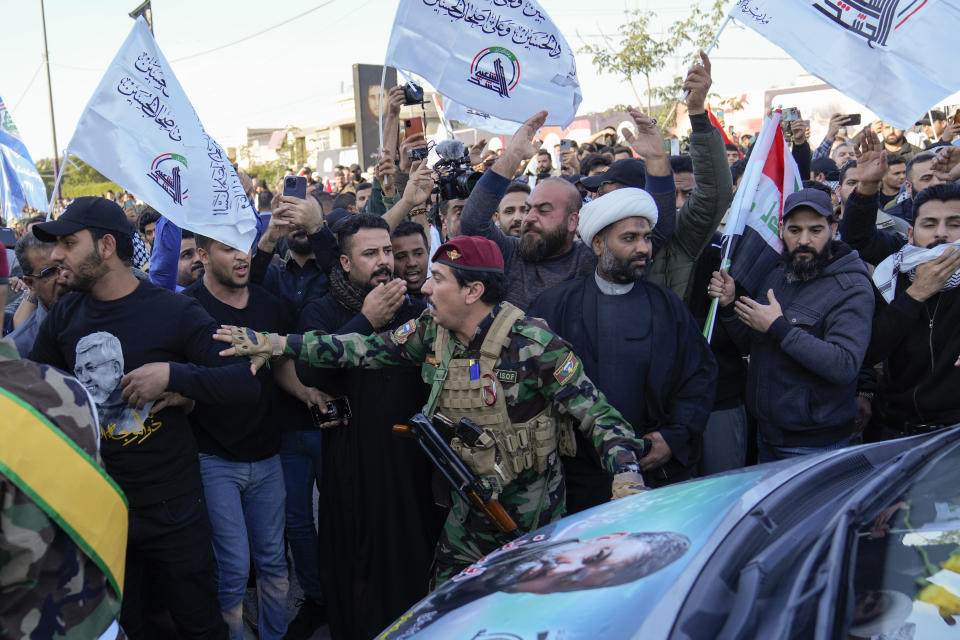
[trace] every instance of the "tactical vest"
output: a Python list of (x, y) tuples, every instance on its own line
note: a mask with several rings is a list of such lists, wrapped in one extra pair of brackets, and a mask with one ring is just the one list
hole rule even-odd
[[(557, 462), (557, 422), (551, 415), (549, 406), (531, 419), (519, 424), (512, 423), (508, 414), (503, 386), (497, 378), (494, 367), (503, 349), (511, 344), (510, 332), (515, 323), (524, 317), (524, 312), (509, 303), (503, 303), (480, 347), (480, 359), (452, 358), (453, 346), (450, 332), (438, 325), (434, 349), (437, 366), (434, 371), (424, 371), (424, 379), (434, 384), (425, 411), (429, 416), (438, 411), (455, 422), (465, 417), (474, 421), (484, 432), (472, 447), (456, 435), (451, 439), (450, 446), (473, 472), (486, 478), (497, 495), (524, 471), (532, 468), (538, 473), (544, 473)], [(563, 440), (573, 442), (572, 425), (566, 423), (570, 434)], [(470, 368), (479, 365), (472, 378)], [(434, 365), (425, 363), (424, 368), (434, 369)]]

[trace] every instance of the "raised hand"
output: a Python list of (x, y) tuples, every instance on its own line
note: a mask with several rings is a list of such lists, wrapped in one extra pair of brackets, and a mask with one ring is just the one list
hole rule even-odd
[(379, 329), (387, 325), (399, 309), (405, 300), (406, 288), (406, 281), (400, 278), (396, 278), (391, 281), (375, 287), (365, 296), (361, 312), (375, 329)]
[(683, 83), (683, 89), (687, 92), (686, 101), (688, 112), (692, 115), (704, 113), (706, 99), (712, 83), (710, 60), (704, 52), (700, 50), (699, 54), (701, 62), (691, 66)]

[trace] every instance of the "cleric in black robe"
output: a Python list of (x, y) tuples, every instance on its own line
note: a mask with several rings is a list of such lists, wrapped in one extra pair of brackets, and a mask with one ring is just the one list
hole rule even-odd
[[(656, 487), (689, 478), (701, 452), (702, 434), (712, 406), (716, 380), (716, 362), (692, 315), (672, 291), (641, 279), (651, 254), (650, 236), (658, 215), (653, 198), (642, 189), (620, 188), (604, 195), (581, 208), (578, 233), (599, 258), (595, 274), (566, 282), (544, 291), (529, 311), (529, 315), (544, 318), (555, 332), (572, 344), (590, 378), (636, 430), (652, 443), (651, 451), (639, 462), (647, 485)], [(563, 459), (568, 493), (568, 514), (611, 499), (611, 480), (590, 448), (578, 440), (577, 457)]]

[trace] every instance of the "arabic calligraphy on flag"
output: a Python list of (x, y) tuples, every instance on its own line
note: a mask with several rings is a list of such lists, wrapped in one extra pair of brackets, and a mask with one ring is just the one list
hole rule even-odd
[(386, 64), (418, 74), (432, 84), (442, 95), (478, 113), (513, 122), (522, 122), (541, 109), (547, 108), (549, 115), (547, 123), (566, 126), (572, 121), (582, 98), (573, 53), (563, 36), (539, 4), (533, 0), (476, 0), (472, 2), (452, 0), (400, 0), (387, 51)]
[(101, 173), (140, 198), (177, 225), (244, 251), (249, 250), (256, 235), (256, 217), (237, 175), (225, 152), (205, 131), (191, 104), (141, 17), (137, 21), (85, 108), (67, 150), (87, 162)]
[(905, 130), (932, 106), (960, 90), (960, 65), (942, 63), (954, 58), (953, 44), (960, 19), (960, 6), (952, 0), (750, 0), (739, 0), (731, 9), (731, 16), (782, 48), (806, 70), (873, 111), (884, 121)]

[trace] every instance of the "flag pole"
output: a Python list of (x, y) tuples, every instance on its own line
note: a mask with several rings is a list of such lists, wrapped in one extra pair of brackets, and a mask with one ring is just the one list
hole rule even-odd
[(55, 180), (48, 205), (48, 208), (46, 220), (48, 221), (52, 219), (53, 210), (52, 206), (54, 201), (57, 197), (58, 191), (63, 174), (67, 164), (68, 150), (65, 149), (59, 167)]
[(928, 117), (930, 121), (930, 125), (931, 129), (934, 133), (934, 142), (939, 142), (939, 136), (936, 131), (933, 123), (932, 108), (928, 112)]
[[(708, 314), (703, 330), (703, 335), (708, 344), (711, 342), (719, 306), (719, 298), (713, 298), (709, 309)], [(724, 246), (720, 266), (721, 271), (726, 270), (729, 274), (729, 269), (731, 262), (729, 257), (732, 240), (732, 236), (724, 236)]]
[[(48, 98), (50, 115), (52, 139), (54, 150), (53, 156), (56, 170), (62, 173), (63, 166), (57, 166), (57, 162), (59, 157), (54, 112), (54, 107), (52, 95), (52, 89), (49, 56), (47, 42), (44, 2), (41, 0), (40, 4), (41, 10), (43, 40), (44, 46), (44, 63), (46, 68), (46, 72), (48, 89)], [(54, 186), (55, 194), (58, 186)], [(57, 184), (60, 184), (58, 179)]]
[[(732, 17), (729, 10), (725, 19), (724, 19), (710, 43), (704, 51), (704, 55), (709, 56), (709, 55), (715, 47), (721, 34), (729, 22), (731, 21)], [(685, 90), (680, 102), (685, 102), (689, 96), (690, 90)]]

